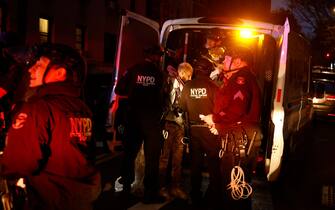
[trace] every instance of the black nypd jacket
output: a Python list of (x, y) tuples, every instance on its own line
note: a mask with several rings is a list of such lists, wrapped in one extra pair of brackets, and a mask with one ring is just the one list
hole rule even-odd
[(115, 93), (122, 96), (128, 96), (129, 105), (128, 109), (130, 113), (139, 117), (150, 118), (160, 118), (162, 114), (163, 108), (163, 75), (159, 68), (155, 64), (149, 60), (146, 60), (143, 62), (135, 65), (128, 69), (126, 73), (121, 78), (117, 85), (115, 89)]
[(199, 114), (207, 115), (213, 112), (215, 92), (216, 92), (218, 87), (215, 84), (209, 77), (203, 75), (199, 75), (190, 81), (187, 82), (184, 87), (182, 93), (180, 103), (182, 109), (189, 114), (189, 120), (191, 124), (203, 124), (199, 117)]

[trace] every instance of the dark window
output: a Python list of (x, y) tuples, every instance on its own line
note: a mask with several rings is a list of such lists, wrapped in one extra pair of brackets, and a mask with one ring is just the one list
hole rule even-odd
[(3, 9), (4, 8), (0, 7), (0, 32), (3, 32), (4, 31), (3, 24), (4, 20), (3, 17), (4, 17), (3, 13)]
[(0, 32), (6, 32), (7, 30), (6, 25), (8, 17), (8, 2), (6, 1), (0, 1)]
[(331, 94), (334, 95), (335, 93), (335, 85), (334, 80), (331, 84), (331, 82), (325, 84), (325, 91), (327, 94)]
[(330, 95), (334, 95), (335, 93), (335, 81), (331, 80), (327, 81), (315, 81), (313, 82), (314, 86), (314, 96), (317, 98), (323, 98), (324, 96), (324, 94)]
[(160, 17), (160, 1), (158, 0), (147, 0), (146, 5), (146, 16), (150, 18), (151, 19), (158, 21)]
[(315, 81), (314, 86), (314, 97), (319, 98), (323, 98), (324, 96), (324, 90), (325, 88), (323, 83), (316, 83)]
[(136, 1), (135, 0), (131, 0), (130, 3), (130, 10), (134, 12), (135, 12), (136, 6)]
[(105, 5), (107, 9), (112, 9), (113, 10), (118, 8), (118, 2), (115, 0), (105, 0)]
[(75, 47), (80, 54), (82, 54), (84, 52), (85, 46), (85, 31), (84, 27), (76, 27), (75, 32), (76, 39), (75, 40)]
[(108, 63), (113, 63), (115, 55), (116, 49), (116, 47), (117, 39), (115, 34), (107, 33), (105, 33), (104, 38), (104, 61)]

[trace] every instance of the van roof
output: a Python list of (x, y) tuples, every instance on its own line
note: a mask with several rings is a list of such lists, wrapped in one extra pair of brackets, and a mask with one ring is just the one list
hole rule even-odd
[(234, 18), (218, 17), (211, 17), (213, 18), (205, 17), (196, 17), (194, 18), (186, 18), (169, 20), (165, 21), (162, 27), (160, 38), (160, 43), (163, 43), (169, 33), (174, 30), (187, 28), (192, 29), (211, 28), (216, 27), (214, 28), (236, 29), (245, 27), (252, 28), (256, 31), (260, 33), (269, 34), (275, 38), (279, 38), (283, 33), (283, 25), (277, 25), (265, 22), (249, 20), (247, 19)]

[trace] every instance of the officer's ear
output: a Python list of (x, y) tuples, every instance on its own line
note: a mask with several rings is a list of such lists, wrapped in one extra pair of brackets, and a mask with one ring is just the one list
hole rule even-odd
[(67, 74), (67, 70), (63, 67), (52, 67), (48, 72), (46, 76), (45, 77), (45, 83), (57, 82), (61, 82), (66, 80)]
[(66, 80), (67, 74), (67, 70), (63, 67), (61, 67), (57, 69), (57, 75), (58, 79), (62, 80), (62, 81)]

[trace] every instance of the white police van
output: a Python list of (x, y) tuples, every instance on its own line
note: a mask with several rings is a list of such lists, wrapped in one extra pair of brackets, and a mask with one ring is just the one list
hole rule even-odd
[[(143, 59), (143, 49), (147, 46), (159, 43), (165, 53), (163, 57), (162, 68), (166, 69), (167, 64), (174, 58), (179, 62), (186, 61), (190, 62), (203, 46), (206, 34), (212, 30), (220, 31), (223, 35), (222, 45), (225, 46), (225, 40), (235, 41), (248, 47), (253, 53), (253, 70), (257, 77), (262, 93), (261, 117), (263, 138), (262, 145), (266, 175), (269, 181), (275, 181), (279, 175), (282, 161), (286, 154), (294, 152), (298, 144), (303, 143), (301, 135), (310, 122), (313, 114), (311, 102), (308, 98), (310, 86), (310, 64), (309, 43), (300, 35), (291, 31), (288, 20), (282, 25), (275, 25), (270, 23), (254, 21), (243, 19), (217, 18), (207, 18), (203, 17), (169, 20), (164, 23), (160, 31), (158, 23), (132, 12), (126, 11), (122, 17), (115, 65), (115, 83), (128, 67)], [(113, 93), (111, 103), (118, 101)], [(182, 55), (176, 58), (180, 51)], [(115, 114), (115, 109), (110, 113)]]

